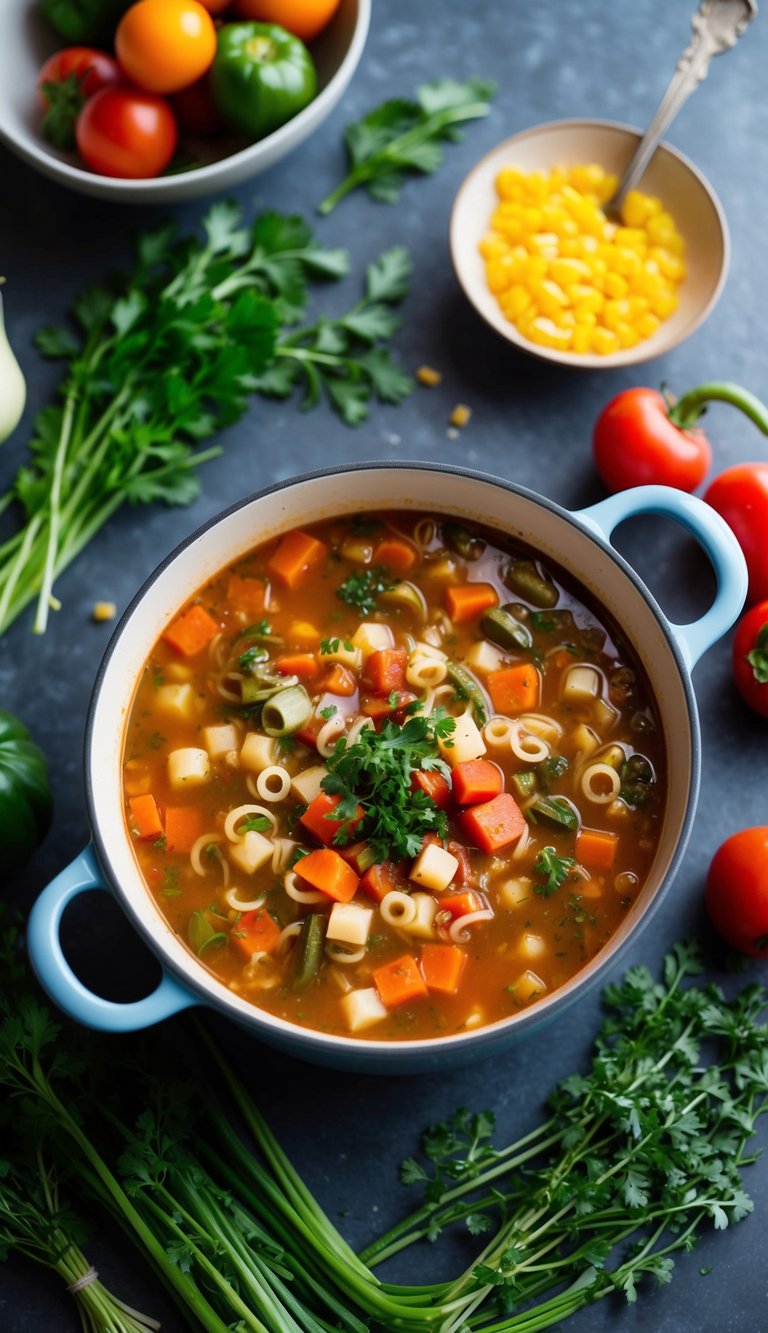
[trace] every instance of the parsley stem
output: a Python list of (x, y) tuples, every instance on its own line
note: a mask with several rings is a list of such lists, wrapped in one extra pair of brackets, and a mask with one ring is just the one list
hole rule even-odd
[(64, 466), (71, 437), (78, 396), (74, 389), (70, 389), (66, 399), (60, 435), (56, 450), (48, 508), (48, 535), (42, 579), (34, 625), (34, 632), (40, 634), (45, 632), (47, 624), (61, 520), (60, 504)]

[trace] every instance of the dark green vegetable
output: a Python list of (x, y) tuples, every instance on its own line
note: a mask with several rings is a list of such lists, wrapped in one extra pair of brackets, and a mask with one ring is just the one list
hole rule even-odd
[(541, 820), (575, 832), (579, 826), (579, 817), (575, 809), (565, 798), (557, 797), (541, 797), (528, 808), (527, 815), (536, 822)]
[(48, 782), (45, 755), (33, 740), (27, 728), (9, 712), (0, 709), (0, 844), (4, 871), (10, 872), (18, 868), (31, 854), (44, 837), (51, 820), (52, 804)]
[(554, 783), (569, 767), (567, 759), (560, 755), (550, 755), (539, 764), (536, 770), (539, 782), (544, 791), (548, 792)]
[(509, 588), (537, 606), (545, 608), (555, 608), (559, 598), (559, 593), (556, 587), (551, 581), (540, 574), (533, 561), (522, 559), (513, 559), (504, 572), (504, 581)]
[(522, 799), (526, 799), (536, 790), (537, 784), (536, 773), (532, 770), (522, 770), (512, 775), (511, 782), (517, 795)]
[(486, 638), (503, 648), (514, 649), (526, 651), (532, 647), (533, 639), (527, 627), (514, 617), (508, 607), (491, 608), (482, 614), (481, 629)]
[(292, 985), (295, 990), (301, 990), (307, 988), (318, 973), (323, 962), (325, 941), (328, 919), (323, 913), (315, 912), (305, 917), (302, 923), (301, 930), (297, 937), (294, 951), (292, 973)]
[(134, 0), (42, 0), (42, 12), (61, 38), (69, 45), (87, 45), (112, 49), (115, 30), (120, 18)]
[(468, 700), (471, 704), (478, 724), (482, 726), (487, 721), (488, 711), (487, 701), (483, 691), (473, 674), (468, 670), (459, 664), (449, 661), (447, 665), (447, 679), (453, 686), (459, 698)]
[(619, 773), (621, 781), (620, 796), (629, 805), (633, 807), (644, 806), (651, 797), (651, 788), (656, 780), (653, 768), (649, 760), (641, 754), (633, 754), (620, 766)]
[(380, 202), (395, 203), (406, 171), (431, 174), (440, 166), (443, 156), (439, 141), (454, 141), (459, 137), (458, 124), (486, 116), (490, 109), (489, 102), (496, 90), (494, 83), (471, 78), (463, 84), (449, 78), (422, 85), (417, 89), (415, 102), (400, 98), (387, 101), (370, 112), (361, 120), (348, 126), (345, 133), (350, 169), (346, 179), (318, 206), (321, 213), (329, 213), (349, 192), (362, 185)]
[(228, 942), (228, 936), (226, 932), (216, 931), (210, 920), (207, 912), (200, 908), (191, 914), (188, 924), (188, 937), (190, 945), (197, 955), (201, 956), (206, 949), (213, 945), (220, 945)]
[(535, 631), (561, 635), (575, 632), (575, 625), (572, 612), (568, 610), (551, 610), (547, 611), (536, 611), (530, 612), (531, 625)]
[(444, 545), (464, 559), (473, 560), (478, 559), (484, 552), (486, 545), (485, 541), (473, 534), (461, 525), (447, 520), (441, 526)]
[(263, 138), (290, 120), (312, 101), (317, 91), (317, 76), (313, 60), (303, 42), (275, 24), (250, 23), (228, 23), (219, 29), (217, 51), (209, 76), (211, 91), (218, 110), (229, 127), (253, 140)]

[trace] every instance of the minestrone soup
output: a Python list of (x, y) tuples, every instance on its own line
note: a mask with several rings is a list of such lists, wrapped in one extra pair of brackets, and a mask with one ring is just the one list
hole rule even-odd
[(146, 664), (126, 727), (124, 754), (125, 813), (141, 872), (163, 915), (205, 967), (241, 998), (292, 1023), (332, 1033), (378, 1039), (412, 1039), (454, 1034), (515, 1014), (563, 985), (605, 945), (641, 891), (658, 843), (665, 796), (663, 739), (644, 672), (613, 624), (581, 600), (577, 585), (562, 571), (495, 531), (435, 515), (392, 512), (320, 522), (259, 547), (209, 582), (167, 627)]

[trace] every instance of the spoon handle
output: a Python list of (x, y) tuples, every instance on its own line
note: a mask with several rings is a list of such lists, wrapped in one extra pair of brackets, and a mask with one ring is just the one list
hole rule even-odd
[(731, 48), (757, 14), (757, 0), (702, 0), (692, 19), (692, 40), (679, 59), (673, 76), (652, 121), (629, 162), (616, 192), (608, 206), (608, 211), (619, 214), (626, 195), (641, 177), (666, 130), (690, 95), (706, 76), (711, 59)]

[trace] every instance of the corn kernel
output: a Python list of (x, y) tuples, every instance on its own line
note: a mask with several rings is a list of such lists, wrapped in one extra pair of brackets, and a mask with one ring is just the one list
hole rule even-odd
[(550, 275), (553, 281), (564, 287), (570, 284), (579, 283), (588, 281), (590, 274), (589, 266), (582, 260), (575, 258), (562, 258), (554, 261), (550, 267)]
[[(613, 298), (625, 297), (629, 290), (629, 286), (625, 278), (617, 273), (609, 272), (606, 275), (603, 288), (606, 296)], [(489, 278), (489, 287), (490, 285), (490, 276)]]
[(457, 404), (452, 411), (449, 419), (450, 425), (457, 428), (461, 428), (467, 425), (472, 415), (472, 411), (470, 407), (464, 404)]
[(604, 327), (597, 327), (592, 332), (591, 342), (592, 350), (599, 355), (609, 355), (615, 352), (619, 347), (619, 342), (616, 333)]
[(427, 365), (421, 365), (416, 372), (416, 379), (422, 386), (429, 387), (437, 387), (442, 381), (442, 374), (433, 368)]
[(111, 621), (116, 617), (117, 612), (116, 603), (109, 601), (99, 601), (94, 604), (91, 615), (93, 621), (97, 623)]
[(636, 326), (638, 332), (643, 339), (651, 337), (658, 329), (660, 325), (660, 321), (657, 316), (649, 312), (638, 319)]
[(568, 304), (568, 298), (564, 290), (556, 283), (548, 279), (531, 283), (531, 292), (534, 300), (542, 313), (552, 316), (561, 308)]
[(572, 340), (572, 331), (568, 329), (559, 329), (551, 319), (544, 316), (539, 316), (531, 322), (529, 334), (530, 340), (541, 345), (557, 349), (567, 350)]

